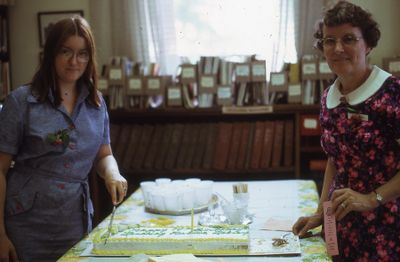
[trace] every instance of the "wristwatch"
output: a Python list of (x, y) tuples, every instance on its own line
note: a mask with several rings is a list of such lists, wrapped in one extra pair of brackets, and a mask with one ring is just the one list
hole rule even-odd
[(383, 199), (382, 195), (381, 195), (375, 190), (372, 191), (376, 194), (376, 199), (380, 206), (381, 205), (383, 204)]

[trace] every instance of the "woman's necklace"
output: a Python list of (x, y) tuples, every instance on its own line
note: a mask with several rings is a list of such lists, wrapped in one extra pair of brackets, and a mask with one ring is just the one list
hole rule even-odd
[(73, 94), (75, 93), (71, 90), (61, 90), (61, 92), (62, 96), (69, 97)]

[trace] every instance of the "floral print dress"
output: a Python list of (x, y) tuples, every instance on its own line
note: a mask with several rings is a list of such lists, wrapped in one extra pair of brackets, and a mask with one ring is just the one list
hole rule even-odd
[[(336, 172), (329, 193), (329, 197), (335, 189), (350, 188), (360, 193), (367, 194), (384, 184), (397, 174), (400, 168), (400, 80), (375, 67), (369, 78), (362, 86), (345, 97), (340, 95), (337, 82), (324, 92), (321, 102), (320, 120), (322, 129), (321, 144), (328, 157), (332, 159), (336, 168)], [(400, 261), (400, 198), (386, 203), (373, 210), (365, 212), (350, 212), (342, 220), (337, 222), (337, 232), (340, 255), (332, 258), (336, 261)]]

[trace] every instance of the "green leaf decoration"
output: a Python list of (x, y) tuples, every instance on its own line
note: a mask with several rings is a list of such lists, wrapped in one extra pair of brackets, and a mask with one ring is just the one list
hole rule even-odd
[(62, 144), (65, 149), (69, 144), (70, 140), (69, 133), (68, 135), (69, 130), (67, 129), (62, 129), (64, 130), (60, 130), (55, 133), (49, 133), (47, 136), (47, 141), (51, 144), (55, 146)]
[(56, 142), (55, 141), (57, 140), (57, 135), (55, 134), (48, 134), (47, 139), (48, 142), (52, 144)]

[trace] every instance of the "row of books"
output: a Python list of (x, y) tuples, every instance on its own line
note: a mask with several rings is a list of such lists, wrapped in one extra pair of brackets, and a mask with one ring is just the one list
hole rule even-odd
[[(160, 104), (151, 100), (160, 100), (157, 89), (164, 87), (167, 82), (169, 82), (167, 77), (159, 77), (159, 72), (160, 66), (156, 63), (151, 63), (147, 65), (140, 62), (135, 62), (124, 56), (112, 56), (108, 65), (103, 65), (101, 76), (98, 82), (98, 87), (102, 94), (107, 97), (109, 108), (112, 110), (120, 108), (130, 109), (135, 108), (141, 108), (158, 107)], [(148, 96), (142, 96), (140, 91), (143, 87), (145, 83), (148, 86), (154, 85), (157, 92), (149, 92)], [(154, 95), (155, 99), (151, 96)]]
[(159, 76), (159, 65), (155, 64), (148, 65), (148, 70), (140, 70), (137, 66), (144, 66), (139, 63), (134, 63), (126, 58), (114, 60), (104, 71), (105, 75), (100, 86), (103, 93), (108, 95), (111, 109), (122, 108), (126, 109), (160, 107), (183, 107), (188, 108), (224, 106), (243, 106), (291, 103), (306, 104), (315, 104), (319, 102), (323, 90), (330, 85), (335, 77), (325, 60), (319, 56), (311, 55), (304, 55), (299, 63), (286, 66), (281, 72), (271, 72), (268, 84), (266, 74), (266, 61), (254, 60), (239, 63), (227, 61), (218, 57), (203, 57), (195, 64), (184, 63), (180, 65), (177, 76)]
[(178, 75), (178, 81), (183, 84), (191, 83), (195, 83), (204, 88), (204, 92), (215, 92), (216, 87), (219, 85), (230, 85), (234, 82), (266, 82), (266, 60), (257, 60), (253, 57), (244, 57), (242, 62), (236, 62), (228, 61), (222, 58), (213, 56), (207, 57), (203, 56), (196, 64), (184, 63), (179, 66)]
[[(225, 61), (216, 57), (202, 57), (198, 65), (202, 70), (198, 70), (200, 78), (197, 83), (202, 82), (202, 77), (208, 77), (208, 74), (214, 74), (218, 73), (217, 83), (221, 85), (221, 89), (227, 90), (226, 85), (230, 85), (230, 91), (220, 92), (219, 87), (216, 92), (218, 105), (234, 105), (238, 106), (259, 105), (282, 103), (318, 104), (322, 94), (325, 89), (332, 84), (336, 76), (331, 70), (327, 62), (322, 56), (307, 54), (303, 55), (299, 63), (287, 65), (281, 72), (271, 72), (268, 84), (266, 86), (265, 67), (265, 61), (253, 61), (245, 63), (233, 63)], [(396, 76), (400, 76), (400, 56), (383, 57), (383, 69), (391, 73)], [(190, 66), (185, 66), (186, 77), (181, 73), (181, 82), (186, 83), (195, 82), (194, 74), (189, 71)], [(225, 72), (228, 72), (228, 77), (223, 77)], [(226, 100), (221, 102), (221, 97)]]
[[(289, 64), (280, 72), (272, 72), (270, 75), (270, 79), (268, 89), (270, 95), (269, 100), (269, 104), (280, 103), (290, 103), (313, 104), (318, 104), (324, 90), (332, 84), (336, 77), (336, 76), (330, 69), (328, 64), (323, 57), (316, 55), (311, 55), (307, 54), (302, 57), (300, 63), (294, 64)], [(382, 60), (382, 68), (395, 76), (400, 77), (400, 56), (398, 55), (388, 57), (384, 57)]]
[[(194, 64), (183, 63), (179, 68), (177, 76), (159, 75), (159, 67), (156, 63), (146, 67), (139, 63), (135, 63), (124, 57), (113, 57), (109, 65), (103, 66), (102, 77), (99, 81), (99, 90), (109, 98), (109, 105), (111, 109), (123, 108), (128, 109), (154, 107), (177, 106), (189, 108), (203, 107), (210, 107), (236, 104), (237, 105), (254, 105), (266, 104), (266, 72), (265, 61), (253, 61), (242, 63), (230, 62), (218, 57), (201, 57), (198, 63)], [(141, 70), (141, 68), (153, 68), (148, 70)]]
[(244, 62), (235, 62), (227, 61), (219, 57), (201, 57), (197, 64), (182, 64), (178, 79), (183, 91), (183, 106), (188, 108), (199, 107), (207, 107), (233, 105), (241, 106), (250, 105), (263, 105), (268, 104), (267, 98), (266, 79), (266, 60), (255, 60), (254, 56), (244, 59)]
[(330, 69), (326, 61), (321, 56), (313, 55), (304, 55), (299, 63), (286, 65), (281, 72), (271, 72), (268, 90), (270, 95), (269, 100), (269, 104), (283, 104), (287, 103), (304, 104), (318, 104), (323, 91), (332, 83), (336, 76), (334, 74)]
[(294, 124), (292, 119), (284, 120), (248, 122), (249, 121), (233, 122), (176, 123), (164, 124), (133, 124), (111, 125), (111, 144), (116, 158), (121, 169), (125, 172), (133, 170), (205, 170), (209, 169), (224, 170), (264, 169), (282, 167), (293, 167), (294, 143)]

